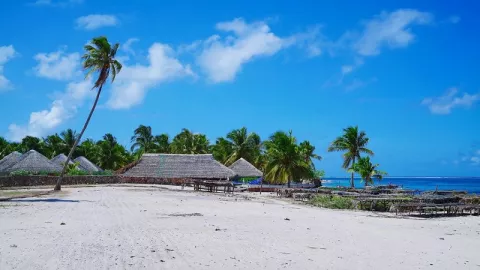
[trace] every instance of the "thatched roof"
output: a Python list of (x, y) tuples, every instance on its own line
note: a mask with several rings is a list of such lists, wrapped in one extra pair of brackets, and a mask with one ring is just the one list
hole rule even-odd
[(88, 172), (95, 172), (102, 171), (102, 169), (97, 166), (93, 163), (83, 156), (79, 156), (81, 157), (77, 157), (74, 161), (75, 163), (79, 163), (79, 168), (80, 170), (84, 170)]
[(176, 178), (201, 179), (222, 179), (233, 178), (236, 174), (231, 170), (215, 160), (211, 154), (199, 154), (195, 155), (185, 154), (144, 154), (136, 165), (126, 171), (123, 175), (127, 176), (142, 177)]
[(0, 172), (11, 166), (17, 162), (19, 162), (18, 161), (22, 155), (22, 154), (16, 151), (14, 151), (6, 156), (2, 159), (0, 161)]
[(263, 173), (246, 160), (242, 158), (240, 158), (240, 159), (236, 161), (231, 165), (228, 167), (232, 170), (239, 176), (237, 177), (259, 177), (263, 176)]
[[(51, 159), (51, 163), (52, 162), (63, 167), (68, 158), (64, 153), (60, 154)], [(69, 164), (74, 164), (71, 159), (69, 162)]]
[(60, 172), (62, 169), (62, 167), (52, 162), (47, 158), (35, 150), (31, 150), (26, 153), (22, 155), (18, 161), (4, 170), (6, 172), (11, 172), (18, 171), (22, 170), (30, 172)]

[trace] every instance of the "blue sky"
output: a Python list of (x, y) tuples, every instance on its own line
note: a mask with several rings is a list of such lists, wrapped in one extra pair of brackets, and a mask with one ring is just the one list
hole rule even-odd
[(316, 165), (332, 176), (344, 176), (340, 153), (326, 153), (327, 146), (348, 125), (359, 125), (371, 138), (370, 148), (376, 153), (374, 160), (393, 176), (421, 176), (430, 175), (459, 176), (480, 176), (480, 122), (479, 39), (474, 30), (480, 27), (475, 1), (465, 1), (460, 4), (450, 1), (401, 1), (345, 1), (248, 1), (157, 1), (30, 0), (26, 1), (5, 1), (0, 11), (0, 23), (3, 27), (0, 42), (0, 135), (12, 140), (18, 140), (27, 135), (43, 136), (69, 128), (80, 129), (93, 100), (90, 81), (84, 79), (80, 66), (82, 48), (93, 36), (106, 35), (111, 42), (120, 42), (122, 46), (118, 56), (125, 66), (113, 86), (106, 87), (85, 137), (99, 139), (106, 133), (112, 133), (127, 147), (133, 131), (139, 124), (151, 125), (155, 133), (166, 133), (173, 136), (185, 127), (206, 134), (212, 142), (232, 129), (244, 126), (266, 138), (277, 130), (292, 130), (299, 140), (310, 140), (324, 159)]

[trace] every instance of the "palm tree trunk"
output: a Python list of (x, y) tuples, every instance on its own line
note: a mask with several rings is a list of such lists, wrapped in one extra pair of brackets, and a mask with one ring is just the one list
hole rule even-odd
[(291, 186), (291, 180), (289, 180), (291, 179), (287, 180), (287, 187), (290, 188)]
[[(354, 172), (352, 172), (351, 175), (351, 188), (355, 188), (354, 179)], [(353, 157), (352, 162), (352, 167), (354, 167), (355, 161), (355, 157)]]
[(73, 146), (70, 151), (59, 178), (58, 178), (54, 191), (60, 191), (61, 189), (61, 183), (64, 176), (68, 167), (68, 165), (72, 157), (73, 153), (81, 139), (89, 123), (97, 104), (102, 90), (103, 84), (101, 84), (97, 93), (96, 98), (88, 116), (88, 117), (78, 137), (75, 141)]

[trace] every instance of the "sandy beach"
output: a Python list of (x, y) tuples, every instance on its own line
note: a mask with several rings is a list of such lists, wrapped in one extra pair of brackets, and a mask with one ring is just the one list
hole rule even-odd
[(480, 269), (480, 217), (466, 217), (427, 219), (399, 218), (378, 215), (374, 213), (332, 210), (316, 208), (283, 201), (267, 196), (237, 194), (233, 196), (195, 192), (174, 187), (126, 186), (96, 186), (98, 187), (65, 188), (64, 193), (36, 198), (29, 198), (0, 203), (0, 270), (13, 269)]

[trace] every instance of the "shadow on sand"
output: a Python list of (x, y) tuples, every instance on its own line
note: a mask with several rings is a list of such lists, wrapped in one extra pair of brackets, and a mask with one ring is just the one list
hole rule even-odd
[(77, 203), (81, 201), (79, 200), (70, 200), (62, 199), (50, 198), (48, 199), (13, 199), (9, 201), (12, 202), (48, 202), (59, 203), (63, 202), (72, 203)]

